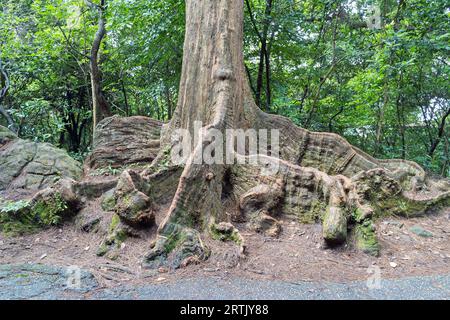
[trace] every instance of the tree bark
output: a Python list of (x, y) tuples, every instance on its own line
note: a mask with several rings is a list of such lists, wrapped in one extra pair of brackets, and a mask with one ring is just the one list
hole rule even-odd
[(445, 134), (446, 121), (448, 117), (450, 114), (450, 107), (444, 114), (440, 122), (438, 129), (438, 133), (436, 139), (434, 139), (429, 149), (429, 153), (428, 151), (429, 156), (433, 156), (434, 153)]
[(96, 124), (106, 117), (111, 116), (110, 108), (103, 94), (101, 82), (102, 82), (102, 75), (99, 66), (99, 52), (102, 41), (106, 34), (106, 29), (105, 27), (106, 21), (104, 16), (105, 12), (105, 0), (102, 0), (99, 6), (91, 3), (91, 5), (95, 6), (98, 11), (98, 28), (93, 41), (90, 56), (90, 74), (92, 91), (93, 109), (93, 127), (95, 131)]
[(269, 18), (272, 12), (272, 0), (266, 0), (265, 13), (263, 23), (263, 27), (261, 33), (259, 30), (256, 21), (253, 16), (253, 14), (249, 0), (245, 0), (250, 16), (254, 30), (257, 35), (260, 42), (260, 52), (257, 78), (256, 82), (255, 95), (256, 104), (262, 109), (262, 101), (261, 96), (263, 88), (264, 73), (266, 76), (266, 97), (265, 110), (267, 113), (270, 109), (271, 100), (270, 79), (270, 55), (268, 47), (268, 36), (271, 20)]
[(0, 61), (0, 83), (1, 87), (0, 92), (0, 114), (4, 116), (8, 123), (9, 129), (15, 133), (17, 133), (17, 128), (15, 123), (8, 111), (2, 106), (2, 104), (5, 98), (10, 87), (10, 82), (8, 72), (6, 71), (4, 66), (1, 60)]

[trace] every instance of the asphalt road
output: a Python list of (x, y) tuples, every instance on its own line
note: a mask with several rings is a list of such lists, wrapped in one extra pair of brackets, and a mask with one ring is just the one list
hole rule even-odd
[(224, 279), (213, 277), (192, 278), (170, 283), (152, 284), (137, 287), (123, 286), (108, 289), (99, 287), (93, 275), (85, 271), (80, 271), (80, 282), (68, 280), (74, 273), (66, 268), (60, 267), (40, 265), (0, 265), (0, 299), (138, 299), (151, 300), (191, 299), (212, 300), (230, 299), (261, 300), (265, 299), (302, 300), (312, 299), (316, 300), (331, 299), (345, 300), (354, 299), (450, 299), (450, 275), (411, 277), (393, 280), (382, 279), (375, 288), (369, 289), (365, 281), (352, 282), (344, 284), (340, 283), (322, 283), (304, 282), (294, 283), (278, 281), (256, 280), (237, 278)]

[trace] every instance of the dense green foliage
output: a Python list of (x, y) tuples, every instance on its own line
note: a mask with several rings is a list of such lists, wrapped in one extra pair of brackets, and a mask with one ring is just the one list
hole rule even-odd
[[(245, 0), (245, 50), (246, 66), (257, 103), (263, 110), (288, 116), (297, 124), (312, 130), (337, 132), (364, 150), (378, 157), (413, 159), (429, 170), (446, 176), (450, 175), (449, 152), (449, 131), (446, 122), (450, 109), (449, 55), (450, 45), (450, 5), (443, 0)], [(10, 80), (10, 90), (0, 103), (14, 119), (21, 137), (47, 141), (67, 149), (80, 158), (89, 151), (92, 132), (92, 106), (89, 73), (89, 53), (97, 26), (98, 12), (82, 0), (0, 0), (0, 61)], [(177, 102), (177, 90), (181, 69), (184, 29), (184, 0), (106, 0), (106, 37), (102, 43), (100, 67), (103, 74), (102, 87), (113, 114), (146, 115), (163, 120), (170, 118)], [(372, 4), (380, 7), (380, 26), (368, 23)], [(7, 125), (6, 118), (0, 115), (0, 124)], [(2, 87), (7, 83), (2, 74)]]

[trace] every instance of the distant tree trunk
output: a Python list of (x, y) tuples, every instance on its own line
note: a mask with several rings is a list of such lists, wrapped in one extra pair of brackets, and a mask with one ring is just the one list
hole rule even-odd
[(403, 111), (403, 106), (400, 104), (402, 103), (401, 98), (401, 93), (399, 93), (396, 102), (396, 111), (397, 115), (398, 127), (400, 135), (401, 145), (401, 157), (402, 159), (406, 159), (406, 144), (405, 129), (405, 125)]
[(17, 133), (17, 127), (14, 121), (8, 111), (4, 108), (2, 104), (5, 98), (10, 87), (10, 82), (8, 73), (5, 68), (1, 60), (0, 61), (0, 110), (0, 114), (4, 116), (6, 119), (8, 123), (9, 129), (14, 132)]
[[(167, 116), (169, 121), (172, 117), (173, 112), (174, 108), (172, 99), (171, 94), (170, 87), (166, 84), (165, 83), (164, 87), (166, 99), (167, 107)], [(170, 70), (169, 65), (170, 64), (166, 63), (166, 70), (167, 74), (170, 74)]]
[(266, 112), (270, 112), (272, 102), (271, 75), (271, 62), (270, 58), (271, 52), (271, 46), (273, 42), (274, 35), (273, 31), (271, 36), (269, 44), (266, 46), (265, 57), (265, 64), (266, 68), (265, 72), (266, 76), (266, 106), (265, 110)]
[(441, 175), (445, 177), (448, 177), (448, 167), (450, 160), (449, 144), (449, 140), (447, 135), (444, 135), (444, 149), (445, 159), (446, 159), (443, 166), (442, 165)]
[(128, 99), (128, 95), (126, 90), (124, 77), (123, 74), (124, 73), (123, 70), (122, 70), (120, 78), (121, 79), (120, 82), (122, 92), (124, 100), (125, 108), (125, 115), (128, 117), (130, 114)]
[(429, 153), (428, 151), (429, 156), (433, 156), (434, 153), (445, 134), (446, 121), (448, 117), (450, 114), (450, 108), (448, 108), (448, 109), (444, 114), (439, 124), (437, 137), (433, 141), (429, 149)]
[(95, 7), (98, 11), (98, 28), (93, 41), (90, 56), (90, 74), (92, 91), (93, 109), (93, 125), (94, 131), (98, 122), (111, 115), (110, 108), (102, 91), (102, 75), (99, 66), (99, 52), (102, 41), (106, 34), (106, 27), (105, 29), (106, 20), (104, 16), (106, 8), (105, 5), (105, 0), (101, 0), (100, 6), (88, 1), (90, 5)]
[(266, 0), (265, 13), (263, 24), (263, 30), (260, 32), (253, 14), (249, 0), (245, 0), (249, 12), (253, 27), (259, 39), (260, 43), (259, 61), (255, 92), (255, 101), (258, 106), (262, 109), (262, 100), (261, 95), (263, 90), (264, 74), (266, 74), (266, 111), (270, 110), (271, 97), (270, 84), (270, 55), (268, 51), (268, 37), (270, 26), (271, 21), (270, 16), (272, 12), (273, 6), (273, 0)]
[(388, 80), (387, 79), (385, 75), (385, 77), (383, 89), (383, 100), (381, 106), (379, 107), (378, 114), (377, 124), (376, 126), (375, 147), (374, 156), (376, 156), (380, 155), (382, 151), (383, 135), (384, 123), (385, 115), (385, 111), (389, 102)]

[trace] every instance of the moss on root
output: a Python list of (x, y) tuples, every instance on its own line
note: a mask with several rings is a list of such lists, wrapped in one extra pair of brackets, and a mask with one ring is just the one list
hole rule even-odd
[(409, 199), (399, 196), (395, 196), (373, 204), (377, 218), (378, 217), (382, 217), (388, 215), (398, 215), (406, 217), (410, 217), (419, 216), (425, 213), (430, 209), (437, 210), (441, 208), (446, 206), (450, 206), (450, 198), (433, 200), (427, 201), (417, 201)]
[(237, 229), (233, 228), (229, 230), (224, 231), (223, 229), (219, 228), (218, 229), (218, 225), (214, 223), (210, 225), (210, 233), (212, 238), (216, 240), (223, 241), (231, 241), (237, 244), (237, 245), (241, 245), (243, 241), (241, 236)]
[(114, 211), (116, 204), (116, 200), (114, 196), (114, 194), (107, 194), (109, 195), (105, 195), (103, 199), (102, 198), (101, 206), (104, 211), (110, 211), (110, 212)]
[(311, 202), (311, 205), (309, 210), (300, 214), (299, 215), (299, 222), (303, 224), (312, 224), (323, 220), (324, 217), (326, 212), (326, 207), (327, 207), (324, 201), (316, 200), (315, 200)]
[(148, 173), (151, 174), (156, 173), (160, 171), (166, 170), (170, 167), (171, 161), (171, 148), (170, 146), (166, 146), (162, 151), (162, 155), (158, 162), (156, 166), (150, 166), (148, 169)]
[(367, 254), (374, 256), (378, 256), (380, 252), (380, 248), (375, 232), (375, 228), (371, 220), (366, 220), (360, 224), (357, 224), (355, 229), (356, 243), (357, 248)]
[(168, 266), (174, 268), (179, 268), (185, 261), (185, 260), (193, 257), (199, 260), (206, 260), (210, 254), (209, 248), (205, 246), (201, 239), (200, 234), (194, 229), (190, 228), (174, 223), (169, 223), (165, 225), (164, 229), (158, 237), (154, 247), (150, 253), (146, 255), (143, 264), (145, 268), (153, 269), (162, 266)]
[(48, 199), (42, 199), (35, 202), (29, 200), (11, 201), (3, 201), (3, 202), (0, 208), (0, 229), (2, 233), (8, 236), (16, 236), (37, 231), (43, 228), (56, 225), (59, 223), (69, 210), (68, 204), (63, 199), (58, 192)]
[(122, 243), (128, 238), (128, 232), (121, 226), (120, 221), (120, 217), (116, 214), (114, 214), (111, 219), (111, 221), (108, 230), (108, 234), (105, 240), (101, 244), (98, 248), (96, 252), (97, 256), (105, 256), (113, 260), (118, 257), (118, 251), (121, 247)]

